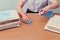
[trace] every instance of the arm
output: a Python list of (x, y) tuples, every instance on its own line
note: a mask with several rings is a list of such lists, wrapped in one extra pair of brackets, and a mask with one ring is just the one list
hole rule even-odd
[(54, 9), (59, 7), (59, 5), (57, 1), (58, 0), (50, 0), (51, 4), (47, 6), (42, 9), (44, 12), (45, 13), (50, 9)]
[(47, 6), (46, 7), (50, 9), (54, 9), (59, 7), (59, 5), (57, 1), (58, 0), (50, 0), (51, 4)]
[(18, 4), (18, 12), (22, 17), (22, 19), (28, 19), (26, 15), (24, 14), (22, 9), (25, 3), (23, 0), (21, 0)]
[(23, 8), (24, 4), (25, 3), (21, 0), (18, 4), (18, 13), (21, 13), (19, 14), (24, 15), (22, 8)]

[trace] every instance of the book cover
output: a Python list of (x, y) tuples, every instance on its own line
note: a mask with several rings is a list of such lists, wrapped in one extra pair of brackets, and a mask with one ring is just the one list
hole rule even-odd
[(16, 10), (9, 10), (7, 11), (0, 11), (0, 22), (6, 21), (10, 20), (19, 19), (19, 18), (18, 14)]

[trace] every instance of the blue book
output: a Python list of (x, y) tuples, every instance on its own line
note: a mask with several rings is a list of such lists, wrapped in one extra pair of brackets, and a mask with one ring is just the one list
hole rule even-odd
[(16, 11), (12, 10), (8, 10), (10, 11), (1, 11), (0, 14), (0, 22), (1, 22), (9, 20), (19, 19), (19, 17)]
[[(16, 10), (0, 11), (0, 30), (3, 30), (4, 29), (12, 28), (12, 27), (19, 27), (20, 26), (20, 20), (19, 20), (19, 17), (18, 14)], [(11, 20), (15, 20), (13, 22)], [(16, 19), (17, 19), (17, 20)], [(16, 21), (15, 21), (16, 20)], [(8, 21), (8, 22), (7, 22)]]
[(0, 12), (0, 21), (4, 21), (8, 20), (9, 14), (9, 12)]

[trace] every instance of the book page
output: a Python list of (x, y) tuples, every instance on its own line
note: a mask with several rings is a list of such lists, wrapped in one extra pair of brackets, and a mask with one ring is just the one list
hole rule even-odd
[(47, 24), (47, 26), (51, 28), (60, 29), (60, 16), (56, 15), (50, 19)]

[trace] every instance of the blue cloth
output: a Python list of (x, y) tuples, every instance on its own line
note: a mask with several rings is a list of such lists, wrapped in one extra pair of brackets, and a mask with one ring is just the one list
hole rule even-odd
[(47, 17), (52, 17), (53, 13), (50, 9), (46, 14), (45, 14), (44, 13), (40, 15), (44, 16), (44, 15)]
[(45, 16), (50, 17), (52, 16), (52, 11), (48, 11), (45, 15)]
[(32, 23), (32, 20), (22, 20), (23, 23), (30, 24)]

